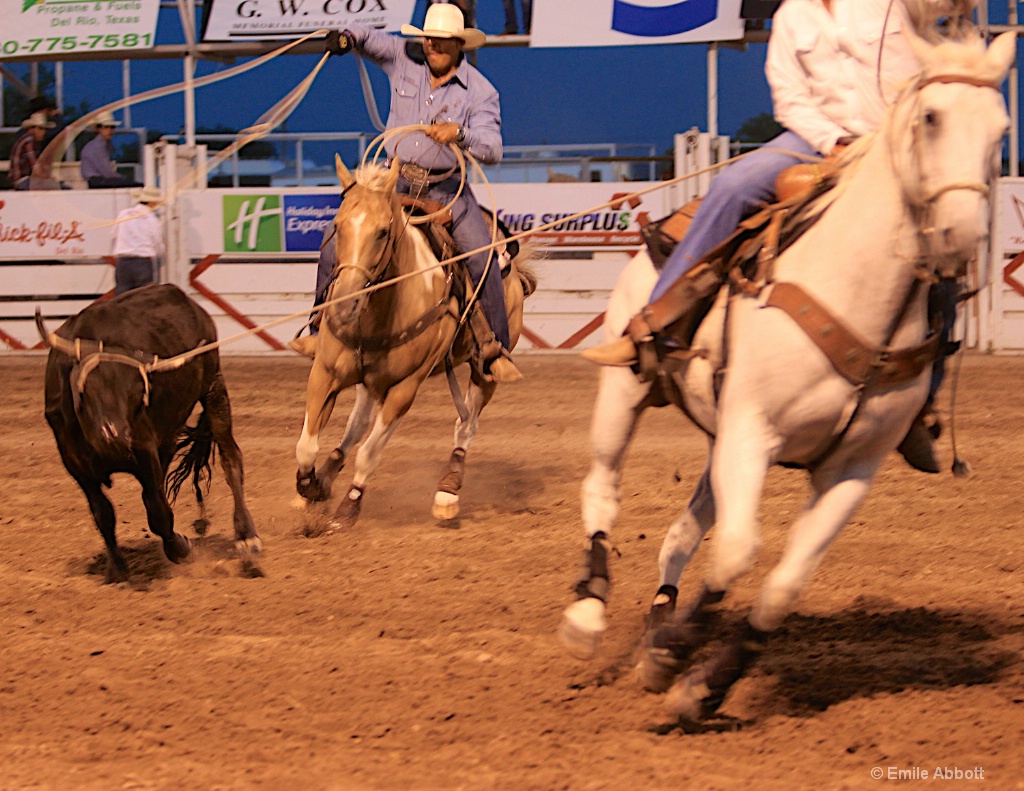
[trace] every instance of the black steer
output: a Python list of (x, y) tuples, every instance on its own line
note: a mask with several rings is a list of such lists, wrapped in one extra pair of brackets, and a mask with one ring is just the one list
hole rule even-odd
[[(172, 358), (217, 339), (214, 321), (200, 306), (174, 285), (151, 285), (93, 305), (67, 320), (52, 336), (47, 337), (37, 310), (37, 324), (51, 348), (45, 369), (45, 417), (52, 430), (65, 467), (85, 493), (93, 517), (105, 543), (108, 557), (106, 582), (127, 581), (128, 567), (116, 544), (114, 508), (101, 487), (111, 487), (112, 473), (130, 473), (140, 482), (150, 530), (162, 539), (166, 557), (177, 564), (190, 556), (190, 541), (173, 530), (174, 515), (170, 505), (184, 481), (191, 476), (196, 497), (202, 507), (202, 479), (209, 483), (213, 442), (219, 448), (221, 465), (234, 498), (234, 528), (237, 549), (245, 555), (260, 551), (260, 542), (244, 500), (242, 454), (233, 437), (230, 405), (216, 349), (194, 356), (175, 369), (161, 369), (154, 361)], [(197, 403), (203, 407), (195, 427), (185, 426)], [(171, 461), (180, 453), (179, 463), (169, 472)]]

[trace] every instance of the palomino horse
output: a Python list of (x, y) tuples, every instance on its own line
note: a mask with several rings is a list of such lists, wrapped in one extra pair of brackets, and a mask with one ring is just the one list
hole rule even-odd
[[(880, 131), (851, 149), (837, 187), (819, 199), (828, 205), (816, 222), (776, 258), (772, 280), (757, 293), (722, 291), (693, 341), (698, 354), (675, 378), (687, 413), (709, 436), (710, 458), (686, 511), (670, 526), (659, 556), (661, 584), (651, 608), (651, 628), (638, 668), (640, 679), (651, 691), (671, 690), (665, 702), (671, 716), (697, 721), (716, 712), (731, 687), (760, 655), (768, 636), (786, 617), (829, 546), (865, 497), (882, 459), (895, 448), (925, 400), (928, 388), (926, 283), (935, 276), (961, 276), (987, 234), (988, 198), (1008, 120), (999, 86), (1016, 55), (1014, 34), (1007, 32), (986, 49), (980, 39), (934, 44), (911, 38), (923, 67), (920, 77), (902, 90)], [(566, 610), (561, 635), (577, 656), (592, 656), (604, 627), (609, 532), (617, 514), (619, 471), (639, 413), (647, 404), (649, 386), (639, 384), (629, 370), (605, 368), (593, 419), (593, 461), (583, 488), (583, 517), (590, 542), (588, 578), (578, 586), (579, 600)], [(807, 468), (812, 494), (740, 635), (677, 680), (693, 651), (710, 638), (717, 607), (734, 581), (752, 566), (759, 542), (757, 515), (766, 469), (776, 463)], [(646, 302), (655, 276), (646, 255), (636, 257), (620, 280), (608, 310), (611, 336)], [(715, 523), (710, 569), (701, 592), (688, 609), (668, 624), (681, 572)], [(838, 355), (828, 351), (827, 335), (849, 336)]]
[[(423, 233), (411, 226), (395, 192), (399, 167), (365, 166), (351, 174), (338, 157), (335, 164), (345, 196), (334, 222), (338, 266), (330, 293), (307, 386), (305, 420), (297, 446), (297, 491), (310, 502), (328, 499), (334, 479), (343, 466), (349, 451), (369, 433), (357, 454), (353, 482), (332, 520), (335, 526), (351, 525), (358, 517), (365, 485), (381, 460), (383, 449), (413, 402), (421, 384), (431, 372), (442, 369), (447, 354), (453, 367), (467, 360), (473, 345), (467, 327), (460, 328), (451, 267), (441, 267)], [(438, 520), (457, 517), (465, 457), (477, 429), (479, 416), (497, 388), (473, 367), (469, 388), (455, 428), (455, 446), (435, 496), (433, 512)], [(503, 284), (513, 348), (521, 334), (524, 299), (534, 290), (537, 281), (527, 265), (514, 263)], [(320, 435), (328, 421), (340, 391), (356, 385), (356, 400), (342, 440), (318, 471), (315, 467)], [(390, 279), (394, 282), (365, 294), (365, 288)]]

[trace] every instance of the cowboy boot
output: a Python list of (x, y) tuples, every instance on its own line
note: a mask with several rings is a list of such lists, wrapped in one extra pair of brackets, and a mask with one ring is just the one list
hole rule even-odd
[(930, 405), (926, 404), (915, 418), (907, 434), (900, 444), (897, 449), (911, 467), (920, 471), (933, 474), (940, 472), (940, 465), (935, 452), (934, 441), (937, 435), (936, 428), (939, 424)]
[(475, 365), (487, 380), (502, 383), (508, 383), (521, 380), (523, 376), (512, 360), (509, 352), (503, 348), (493, 332), (478, 302), (470, 316), (470, 328), (476, 341), (477, 352)]
[(655, 336), (696, 308), (702, 300), (716, 291), (721, 283), (721, 278), (710, 264), (701, 262), (680, 276), (663, 295), (646, 306), (630, 320), (622, 337), (610, 342), (583, 351), (581, 356), (598, 364), (618, 366), (629, 366), (635, 364), (638, 358), (637, 348), (639, 344), (653, 341)]
[(298, 353), (311, 359), (315, 358), (318, 339), (317, 334), (293, 338), (287, 345)]

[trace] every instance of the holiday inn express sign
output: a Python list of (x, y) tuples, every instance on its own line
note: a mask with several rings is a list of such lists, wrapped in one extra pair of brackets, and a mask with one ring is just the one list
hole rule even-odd
[(160, 0), (91, 0), (84, 2), (73, 0), (0, 0), (3, 25), (0, 31), (0, 60), (9, 60), (21, 57), (90, 52), (127, 51), (153, 48), (155, 44), (155, 33)]

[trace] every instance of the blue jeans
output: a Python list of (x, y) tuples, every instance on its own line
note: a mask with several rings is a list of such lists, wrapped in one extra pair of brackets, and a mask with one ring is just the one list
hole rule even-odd
[(115, 263), (115, 294), (119, 295), (132, 289), (139, 288), (148, 284), (157, 282), (157, 263), (153, 258), (132, 256), (117, 256)]
[[(496, 338), (505, 350), (510, 350), (510, 336), (500, 269), (500, 263), (494, 250), (485, 250), (462, 260), (470, 275), (474, 288), (478, 287), (490, 257), (491, 262), (484, 285), (479, 296), (482, 310)], [(458, 199), (451, 208), (453, 216), (452, 235), (457, 252), (468, 252), (492, 243), (491, 230), (467, 182)], [(425, 196), (447, 205), (457, 192), (460, 180), (457, 175), (423, 189), (413, 186), (403, 177), (399, 178), (395, 192)]]
[(800, 135), (787, 131), (767, 143), (760, 149), (729, 166), (713, 179), (685, 237), (674, 249), (667, 260), (651, 295), (652, 301), (663, 295), (673, 283), (705, 255), (728, 238), (736, 229), (741, 220), (775, 198), (774, 186), (777, 176), (788, 167), (807, 160), (775, 150), (782, 149), (813, 157), (817, 153)]
[[(323, 233), (318, 262), (314, 308), (326, 301), (328, 287), (333, 273), (337, 265), (337, 259), (335, 249), (335, 241), (333, 237), (335, 229), (333, 222), (326, 225)], [(318, 326), (311, 329), (311, 334), (316, 334)]]

